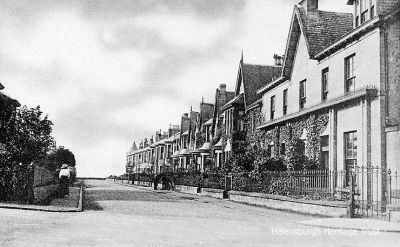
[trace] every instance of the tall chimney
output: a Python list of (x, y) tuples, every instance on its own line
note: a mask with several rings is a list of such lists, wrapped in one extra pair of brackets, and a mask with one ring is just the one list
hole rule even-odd
[(313, 12), (319, 11), (318, 10), (318, 6), (319, 0), (302, 0), (299, 4), (300, 6), (304, 8), (307, 14), (307, 15)]
[(274, 60), (274, 65), (278, 66), (282, 66), (283, 62), (283, 56), (277, 55), (279, 54), (274, 54), (273, 58)]
[(221, 92), (222, 91), (225, 92), (226, 90), (226, 84), (220, 84), (219, 88)]

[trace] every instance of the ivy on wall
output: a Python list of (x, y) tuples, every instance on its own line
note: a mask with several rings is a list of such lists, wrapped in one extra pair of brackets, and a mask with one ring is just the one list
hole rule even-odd
[[(269, 143), (274, 143), (273, 154), (274, 157), (283, 157), (288, 162), (301, 150), (293, 145), (299, 145), (298, 143), (303, 133), (303, 130), (306, 130), (307, 134), (304, 147), (305, 153), (304, 163), (311, 163), (303, 165), (312, 167), (316, 164), (320, 164), (320, 135), (326, 128), (329, 119), (328, 114), (324, 113), (320, 114), (311, 114), (306, 117), (278, 126), (268, 130), (259, 130), (251, 131), (252, 122), (253, 117), (257, 120), (258, 124), (262, 121), (263, 117), (260, 110), (255, 109), (247, 115), (246, 122), (249, 130), (247, 133), (247, 142), (256, 149), (268, 149)], [(280, 149), (284, 148), (280, 144), (284, 143), (285, 153)], [(255, 159), (259, 158), (256, 155)]]

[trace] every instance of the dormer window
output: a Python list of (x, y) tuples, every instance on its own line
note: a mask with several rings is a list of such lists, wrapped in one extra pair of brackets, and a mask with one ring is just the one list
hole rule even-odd
[(348, 4), (354, 4), (355, 6), (354, 11), (355, 21), (354, 19), (355, 24), (355, 28), (362, 24), (375, 17), (375, 10), (376, 0), (352, 0), (354, 1), (349, 0)]
[(370, 19), (373, 19), (375, 16), (375, 6), (371, 6), (370, 11)]

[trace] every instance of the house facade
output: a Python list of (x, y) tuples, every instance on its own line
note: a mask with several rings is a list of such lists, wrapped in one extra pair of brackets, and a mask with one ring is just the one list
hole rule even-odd
[[(400, 158), (398, 149), (399, 139), (398, 124), (399, 110), (393, 108), (399, 104), (399, 98), (392, 90), (399, 90), (399, 44), (400, 38), (399, 25), (399, 1), (347, 1), (354, 6), (353, 14), (329, 12), (318, 10), (318, 0), (304, 0), (294, 9), (286, 47), (285, 59), (280, 77), (256, 92), (262, 96), (262, 114), (264, 121), (256, 128), (271, 134), (266, 142), (271, 145), (273, 155), (284, 155), (293, 138), (304, 141), (306, 155), (319, 164), (319, 168), (345, 172), (345, 176), (337, 180), (334, 186), (345, 187), (349, 185), (349, 174), (359, 167), (399, 170), (398, 164), (394, 161)], [(380, 185), (383, 197), (386, 181), (383, 175)]]
[(244, 63), (243, 56), (240, 60), (234, 92), (226, 92), (226, 84), (221, 84), (216, 91), (214, 104), (201, 103), (199, 112), (192, 111), (182, 116), (179, 131), (163, 136), (156, 141), (143, 142), (134, 153), (134, 158), (127, 157), (127, 162), (135, 163), (139, 160), (144, 167), (151, 167), (152, 171), (159, 172), (164, 165), (160, 163), (154, 168), (154, 159), (169, 158), (172, 170), (186, 170), (192, 167), (203, 172), (205, 163), (211, 160), (215, 167), (220, 167), (237, 151), (241, 144), (254, 145), (258, 141), (271, 157), (287, 159), (293, 150), (294, 140), (301, 142), (305, 156), (319, 169), (330, 170), (344, 175), (332, 180), (332, 187), (347, 188), (350, 181), (350, 173), (360, 169), (375, 169), (381, 171), (378, 184), (379, 196), (384, 199), (386, 182), (385, 171), (399, 171), (400, 145), (400, 47), (400, 0), (349, 0), (348, 4), (353, 6), (353, 13), (340, 13), (319, 10), (319, 0), (304, 0), (294, 7), (285, 50), (284, 56), (274, 55), (275, 63), (269, 66)]
[[(233, 153), (238, 152), (245, 143), (248, 133), (252, 133), (255, 129), (256, 125), (255, 117), (259, 115), (261, 103), (261, 96), (257, 94), (257, 90), (268, 84), (279, 76), (281, 72), (281, 66), (276, 63), (273, 65), (258, 65), (243, 63), (243, 54), (242, 56), (239, 65), (235, 89), (235, 95), (232, 100), (229, 101), (221, 107), (221, 111), (224, 118), (224, 131), (223, 136), (224, 140), (223, 144), (224, 158), (226, 162)], [(252, 123), (252, 126), (247, 126), (248, 122)]]

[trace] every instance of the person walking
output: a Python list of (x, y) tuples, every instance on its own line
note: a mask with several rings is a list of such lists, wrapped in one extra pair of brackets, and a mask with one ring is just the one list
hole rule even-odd
[(63, 197), (68, 194), (69, 194), (69, 184), (70, 172), (67, 164), (63, 164), (59, 173), (60, 184), (59, 193), (60, 191), (60, 196)]

